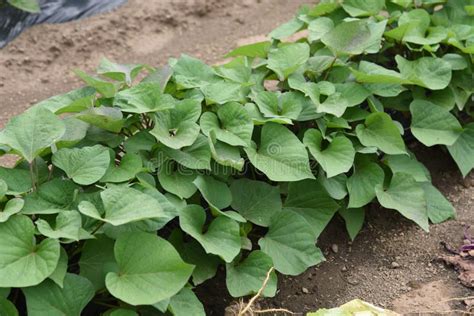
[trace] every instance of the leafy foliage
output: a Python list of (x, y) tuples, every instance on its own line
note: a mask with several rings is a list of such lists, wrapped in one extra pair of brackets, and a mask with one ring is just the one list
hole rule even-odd
[[(120, 65), (104, 58), (95, 76), (76, 71), (87, 86), (43, 101), (11, 120), (0, 134), (2, 153), (16, 154), (21, 158), (13, 168), (0, 168), (0, 288), (2, 294), (0, 308), (15, 316), (15, 306), (10, 302), (23, 290), (29, 315), (80, 315), (85, 308), (109, 315), (136, 315), (145, 311), (153, 314), (204, 315), (204, 310), (192, 288), (215, 276), (219, 266), (225, 268), (228, 291), (234, 298), (256, 293), (271, 266), (283, 274), (296, 275), (325, 260), (315, 243), (327, 224), (337, 215), (344, 219), (350, 238), (355, 239), (365, 220), (365, 207), (374, 200), (428, 230), (430, 221), (437, 224), (456, 215), (453, 207), (431, 183), (429, 173), (410, 151), (407, 142), (414, 138), (426, 146), (439, 146), (450, 153), (465, 177), (474, 167), (474, 127), (472, 117), (474, 23), (463, 1), (328, 1), (300, 10), (295, 18), (270, 32), (270, 40), (240, 47), (226, 55), (234, 58), (225, 65), (211, 66), (184, 54), (159, 70), (145, 65)], [(277, 276), (273, 272), (263, 295), (272, 296), (276, 294)], [(293, 43), (286, 39), (305, 28), (307, 33)], [(277, 82), (276, 89), (268, 89), (270, 81)], [(104, 306), (117, 306), (107, 312)]]

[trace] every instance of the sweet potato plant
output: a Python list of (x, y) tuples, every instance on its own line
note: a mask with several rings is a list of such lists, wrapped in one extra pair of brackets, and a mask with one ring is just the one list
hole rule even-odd
[[(295, 18), (271, 32), (269, 41), (239, 47), (228, 54), (228, 63), (213, 67), (187, 55), (169, 61), (169, 65), (158, 69), (143, 65), (120, 65), (103, 58), (95, 77), (77, 70), (86, 86), (41, 102), (10, 121), (0, 135), (1, 152), (21, 157), (13, 168), (0, 167), (0, 314), (11, 316), (26, 312), (31, 316), (80, 315), (162, 315), (203, 315), (204, 309), (192, 289), (214, 277), (219, 267), (225, 270), (225, 280), (230, 296), (240, 297), (256, 293), (271, 266), (280, 274), (297, 275), (325, 259), (315, 244), (319, 235), (335, 215), (344, 218), (350, 238), (355, 238), (364, 223), (365, 207), (374, 202), (400, 213), (428, 232), (429, 222), (439, 223), (456, 215), (452, 206), (430, 182), (430, 174), (407, 147), (407, 142), (415, 142), (449, 152), (465, 177), (474, 166), (474, 125), (472, 117), (474, 30), (474, 1), (349, 0), (323, 1), (311, 8), (302, 8)], [(278, 276), (273, 272), (263, 295), (275, 296)], [(300, 38), (292, 43), (287, 37)]]

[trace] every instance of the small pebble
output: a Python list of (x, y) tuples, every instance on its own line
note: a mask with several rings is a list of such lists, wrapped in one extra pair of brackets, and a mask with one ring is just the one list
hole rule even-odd
[(391, 267), (394, 269), (401, 267), (400, 266), (400, 264), (394, 261), (394, 262), (391, 263)]
[(307, 288), (303, 287), (302, 286), (302, 291), (304, 294), (308, 294), (309, 292), (309, 290)]
[(346, 266), (343, 266), (341, 269), (342, 272), (346, 272), (348, 270)]
[(334, 253), (338, 253), (338, 245), (336, 244), (332, 244), (331, 249)]

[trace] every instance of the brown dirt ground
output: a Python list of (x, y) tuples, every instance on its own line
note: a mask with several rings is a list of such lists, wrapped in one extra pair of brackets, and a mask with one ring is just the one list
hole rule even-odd
[[(38, 101), (80, 86), (80, 82), (71, 72), (76, 68), (93, 71), (102, 56), (124, 63), (147, 63), (151, 65), (164, 65), (168, 58), (186, 53), (214, 63), (222, 60), (222, 56), (239, 42), (258, 38), (292, 17), (299, 6), (310, 1), (298, 0), (164, 0), (146, 1), (130, 0), (128, 4), (110, 13), (61, 25), (42, 25), (31, 28), (0, 52), (0, 128), (13, 115), (17, 114)], [(372, 206), (364, 229), (354, 242), (349, 242), (341, 219), (335, 218), (320, 239), (319, 244), (327, 256), (327, 261), (297, 277), (280, 277), (278, 295), (260, 303), (265, 307), (283, 307), (296, 312), (304, 312), (323, 307), (333, 307), (356, 297), (410, 315), (428, 311), (433, 315), (447, 314), (452, 315), (461, 314), (453, 310), (465, 308), (460, 302), (446, 302), (448, 298), (473, 295), (472, 291), (460, 285), (454, 273), (435, 259), (446, 251), (439, 244), (443, 240), (454, 246), (461, 244), (464, 225), (474, 224), (473, 208), (474, 202), (474, 174), (463, 180), (448, 156), (438, 148), (430, 149), (415, 149), (419, 159), (426, 163), (432, 173), (435, 185), (448, 196), (458, 211), (458, 219), (431, 227), (428, 235), (392, 211)], [(199, 289), (199, 295), (205, 303), (210, 315), (222, 315), (224, 308), (233, 301), (226, 295), (221, 278)], [(337, 253), (331, 250), (334, 243), (339, 247)], [(394, 261), (399, 265), (396, 269), (391, 266)]]

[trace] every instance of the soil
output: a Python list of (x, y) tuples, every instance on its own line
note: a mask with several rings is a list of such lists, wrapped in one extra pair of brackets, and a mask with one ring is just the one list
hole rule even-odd
[[(12, 116), (21, 112), (29, 106), (47, 97), (68, 91), (82, 84), (71, 72), (76, 68), (93, 71), (103, 55), (120, 63), (147, 63), (154, 66), (166, 64), (168, 58), (186, 53), (212, 63), (222, 61), (222, 56), (238, 44), (259, 40), (275, 27), (291, 18), (301, 4), (309, 2), (301, 0), (172, 0), (148, 1), (130, 0), (127, 4), (110, 13), (64, 24), (36, 26), (26, 31), (12, 43), (0, 51), (0, 128)], [(348, 240), (342, 219), (335, 217), (317, 243), (326, 255), (327, 261), (297, 277), (280, 277), (278, 296), (259, 302), (262, 308), (281, 307), (296, 312), (306, 312), (322, 307), (333, 307), (357, 298), (406, 314), (416, 315), (420, 312), (432, 311), (432, 315), (443, 314), (457, 315), (464, 307), (461, 301), (446, 301), (450, 298), (473, 295), (473, 291), (460, 285), (455, 272), (436, 259), (447, 253), (439, 242), (445, 242), (456, 247), (462, 243), (464, 226), (474, 224), (474, 174), (463, 180), (449, 156), (439, 148), (424, 149), (414, 148), (417, 155), (431, 170), (434, 183), (454, 204), (458, 213), (457, 219), (433, 226), (428, 235), (393, 211), (371, 206), (363, 230), (353, 243)], [(223, 315), (225, 307), (232, 303), (232, 298), (227, 297), (223, 277), (219, 278), (198, 289), (198, 294), (205, 304), (209, 315)]]

